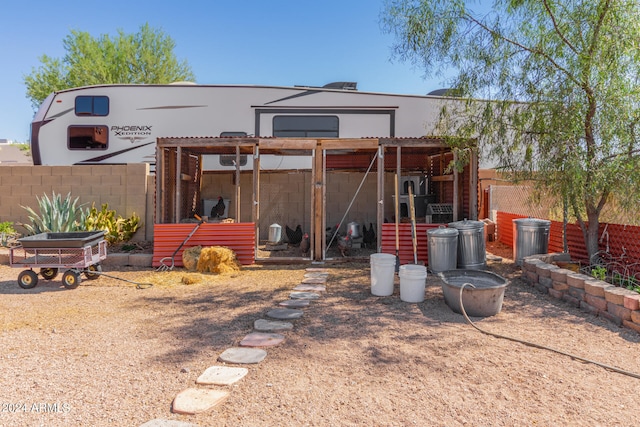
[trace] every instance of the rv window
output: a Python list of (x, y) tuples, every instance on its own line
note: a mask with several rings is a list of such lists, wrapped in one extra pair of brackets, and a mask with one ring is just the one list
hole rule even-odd
[(68, 126), (68, 148), (72, 150), (105, 150), (108, 146), (108, 130), (107, 126)]
[(339, 137), (339, 121), (337, 116), (275, 116), (273, 119), (273, 136), (278, 137)]
[(109, 113), (109, 98), (105, 96), (78, 96), (75, 100), (75, 114), (81, 116), (107, 116)]
[[(235, 166), (236, 160), (236, 155), (220, 155), (219, 160), (221, 166)], [(247, 164), (247, 155), (240, 155), (240, 166), (243, 166)]]
[[(220, 155), (219, 162), (221, 166), (235, 166), (236, 155)], [(226, 132), (221, 132), (220, 137), (246, 137), (248, 133), (240, 131), (230, 131)], [(243, 166), (247, 164), (247, 155), (240, 155), (240, 166)]]

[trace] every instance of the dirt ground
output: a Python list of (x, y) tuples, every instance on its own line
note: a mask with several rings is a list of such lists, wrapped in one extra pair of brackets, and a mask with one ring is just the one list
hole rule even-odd
[[(161, 273), (122, 269), (105, 273), (133, 281), (154, 283), (152, 287), (138, 289), (135, 284), (107, 277), (83, 281), (77, 289), (66, 290), (58, 278), (24, 291), (15, 283), (19, 270), (0, 265), (0, 426), (137, 426), (153, 419), (179, 420), (202, 426), (624, 426), (637, 424), (639, 379), (549, 351), (486, 335), (476, 330), (444, 303), (440, 281), (429, 274), (425, 302), (417, 304), (400, 301), (398, 282), (392, 297), (371, 296), (369, 264), (346, 263), (324, 266), (330, 271), (326, 294), (307, 308), (281, 345), (267, 349), (268, 355), (261, 364), (247, 366), (249, 374), (233, 386), (216, 388), (229, 390), (229, 399), (209, 412), (188, 417), (171, 413), (171, 402), (180, 391), (195, 386), (195, 379), (209, 366), (218, 365), (217, 356), (252, 331), (253, 323), (286, 298), (304, 276), (307, 265), (251, 266), (234, 275), (190, 275), (195, 284), (183, 284), (184, 271)], [(502, 263), (491, 262), (489, 269), (510, 279), (501, 313), (493, 317), (472, 319), (482, 329), (544, 345), (634, 373), (640, 374), (640, 336), (540, 293), (520, 280), (520, 272), (509, 258), (511, 249), (493, 243), (488, 250), (505, 258)]]

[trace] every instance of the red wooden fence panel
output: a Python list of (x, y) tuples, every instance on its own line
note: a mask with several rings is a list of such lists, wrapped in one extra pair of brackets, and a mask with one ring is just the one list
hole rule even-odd
[[(255, 223), (203, 223), (189, 240), (174, 257), (176, 267), (182, 267), (182, 251), (189, 247), (200, 245), (204, 247), (213, 246), (225, 246), (234, 251), (239, 262), (244, 265), (249, 265), (255, 263)], [(189, 234), (193, 231), (197, 224), (193, 223), (182, 223), (178, 224), (154, 224), (154, 241), (153, 266), (158, 267), (162, 258), (171, 257), (176, 250)]]
[[(399, 223), (399, 256), (401, 264), (413, 264), (414, 260), (411, 227), (411, 223)], [(417, 257), (418, 261), (428, 265), (428, 253), (427, 230), (431, 228), (437, 228), (442, 224), (432, 224), (418, 223), (416, 225)], [(395, 255), (396, 251), (395, 234), (395, 223), (384, 223), (382, 226), (381, 252)]]
[[(600, 223), (599, 228), (599, 250), (607, 253), (613, 258), (624, 257), (628, 263), (640, 262), (640, 246), (632, 242), (640, 242), (640, 227), (627, 225)], [(584, 263), (589, 263), (588, 255), (582, 231), (578, 224), (567, 224), (567, 242), (569, 254), (573, 260), (578, 260)], [(497, 212), (497, 233), (499, 241), (513, 248), (513, 219), (526, 218), (526, 216), (502, 212)], [(551, 221), (549, 243), (549, 252), (563, 252), (563, 223), (558, 221)]]

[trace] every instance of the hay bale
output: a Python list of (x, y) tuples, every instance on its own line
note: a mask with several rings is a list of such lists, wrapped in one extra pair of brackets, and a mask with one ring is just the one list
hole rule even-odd
[(197, 264), (197, 271), (203, 273), (230, 273), (240, 271), (240, 266), (236, 259), (235, 253), (227, 247), (215, 246), (211, 247), (203, 248), (200, 253)]
[(182, 254), (182, 260), (184, 268), (191, 271), (196, 271), (199, 258), (202, 250), (202, 246), (196, 246), (185, 249)]

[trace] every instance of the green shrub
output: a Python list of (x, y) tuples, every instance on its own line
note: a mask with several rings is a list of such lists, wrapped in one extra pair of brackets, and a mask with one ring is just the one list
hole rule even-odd
[(0, 245), (7, 247), (8, 239), (18, 234), (13, 227), (13, 222), (6, 221), (4, 222), (0, 222)]
[(72, 232), (85, 230), (85, 225), (86, 211), (81, 207), (84, 205), (78, 205), (78, 197), (72, 200), (70, 192), (63, 200), (60, 194), (53, 192), (51, 199), (45, 194), (41, 199), (36, 196), (40, 211), (39, 215), (30, 207), (21, 206), (29, 213), (29, 218), (32, 224), (23, 224), (31, 236), (32, 235), (48, 232)]
[(100, 211), (96, 210), (95, 202), (89, 210), (85, 220), (85, 226), (88, 231), (101, 230), (106, 231), (105, 238), (109, 244), (114, 244), (129, 241), (141, 225), (139, 216), (134, 213), (130, 218), (125, 219), (118, 215), (117, 218), (115, 210), (108, 210), (108, 204), (102, 204)]

